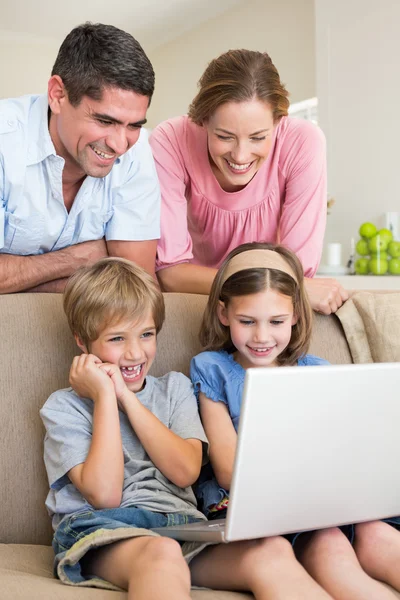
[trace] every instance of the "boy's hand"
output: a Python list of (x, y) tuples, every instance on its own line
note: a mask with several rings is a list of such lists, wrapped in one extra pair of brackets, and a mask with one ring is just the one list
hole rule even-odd
[(79, 396), (89, 398), (96, 403), (101, 395), (110, 395), (116, 397), (116, 394), (113, 382), (107, 374), (100, 367), (102, 364), (101, 360), (93, 354), (82, 354), (82, 355), (74, 357), (70, 371), (69, 381), (71, 386)]
[(114, 386), (115, 393), (121, 407), (122, 408), (121, 402), (123, 398), (130, 394), (130, 393), (122, 376), (120, 369), (116, 364), (110, 363), (103, 363), (99, 365), (99, 369), (106, 373), (111, 380)]

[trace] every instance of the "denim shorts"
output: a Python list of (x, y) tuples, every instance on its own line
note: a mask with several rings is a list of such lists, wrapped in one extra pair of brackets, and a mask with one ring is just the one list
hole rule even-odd
[[(72, 585), (83, 585), (115, 590), (119, 588), (99, 578), (82, 572), (81, 560), (88, 551), (111, 543), (134, 537), (145, 536), (159, 536), (154, 532), (149, 530), (153, 528), (197, 522), (202, 519), (178, 513), (159, 513), (134, 507), (86, 511), (66, 516), (60, 523), (54, 535), (52, 543), (55, 555), (54, 570), (57, 577), (65, 583)], [(205, 548), (208, 544), (196, 542), (182, 543), (182, 552), (187, 562)]]

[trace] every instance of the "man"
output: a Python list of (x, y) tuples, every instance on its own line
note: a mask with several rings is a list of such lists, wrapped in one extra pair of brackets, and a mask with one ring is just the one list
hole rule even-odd
[(131, 35), (112, 26), (87, 23), (72, 30), (61, 46), (48, 83), (48, 94), (41, 96), (28, 96), (0, 101), (0, 293), (24, 291), (63, 292), (66, 280), (79, 266), (91, 264), (108, 255), (123, 257), (134, 261), (154, 276), (156, 246), (159, 236), (160, 198), (158, 182), (146, 132), (140, 128), (146, 123), (146, 114), (154, 89), (154, 70), (140, 45)]

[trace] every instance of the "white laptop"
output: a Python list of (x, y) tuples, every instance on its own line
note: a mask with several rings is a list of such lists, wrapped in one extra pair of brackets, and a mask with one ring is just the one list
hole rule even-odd
[(400, 515), (400, 363), (293, 367), (249, 369), (246, 374), (233, 478), (226, 521), (212, 521), (155, 529), (159, 534), (181, 540), (230, 542), (365, 521)]

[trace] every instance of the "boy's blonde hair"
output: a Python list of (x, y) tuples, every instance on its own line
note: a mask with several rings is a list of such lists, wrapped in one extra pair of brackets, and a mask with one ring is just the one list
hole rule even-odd
[(154, 279), (143, 269), (132, 262), (121, 258), (105, 258), (88, 267), (82, 267), (73, 274), (68, 281), (64, 292), (63, 305), (72, 333), (78, 336), (88, 349), (91, 342), (95, 341), (106, 327), (124, 320), (138, 321), (150, 310), (154, 319), (157, 333), (160, 331), (165, 317), (165, 308), (163, 296)]
[[(294, 312), (297, 321), (292, 327), (292, 334), (289, 344), (277, 359), (278, 365), (294, 365), (300, 357), (306, 353), (310, 343), (312, 323), (312, 310), (304, 286), (304, 275), (300, 261), (293, 252), (283, 246), (267, 243), (246, 243), (231, 251), (221, 266), (213, 282), (208, 302), (205, 311), (200, 332), (200, 341), (205, 350), (219, 350), (223, 349), (231, 352), (235, 351), (230, 334), (230, 328), (221, 323), (218, 316), (217, 307), (221, 300), (227, 308), (230, 298), (254, 294), (269, 289), (275, 290), (284, 295), (289, 296), (292, 300)], [(296, 280), (287, 273), (273, 268), (247, 268), (236, 272), (224, 281), (226, 270), (232, 258), (250, 250), (268, 250), (276, 252), (284, 259), (295, 275)]]

